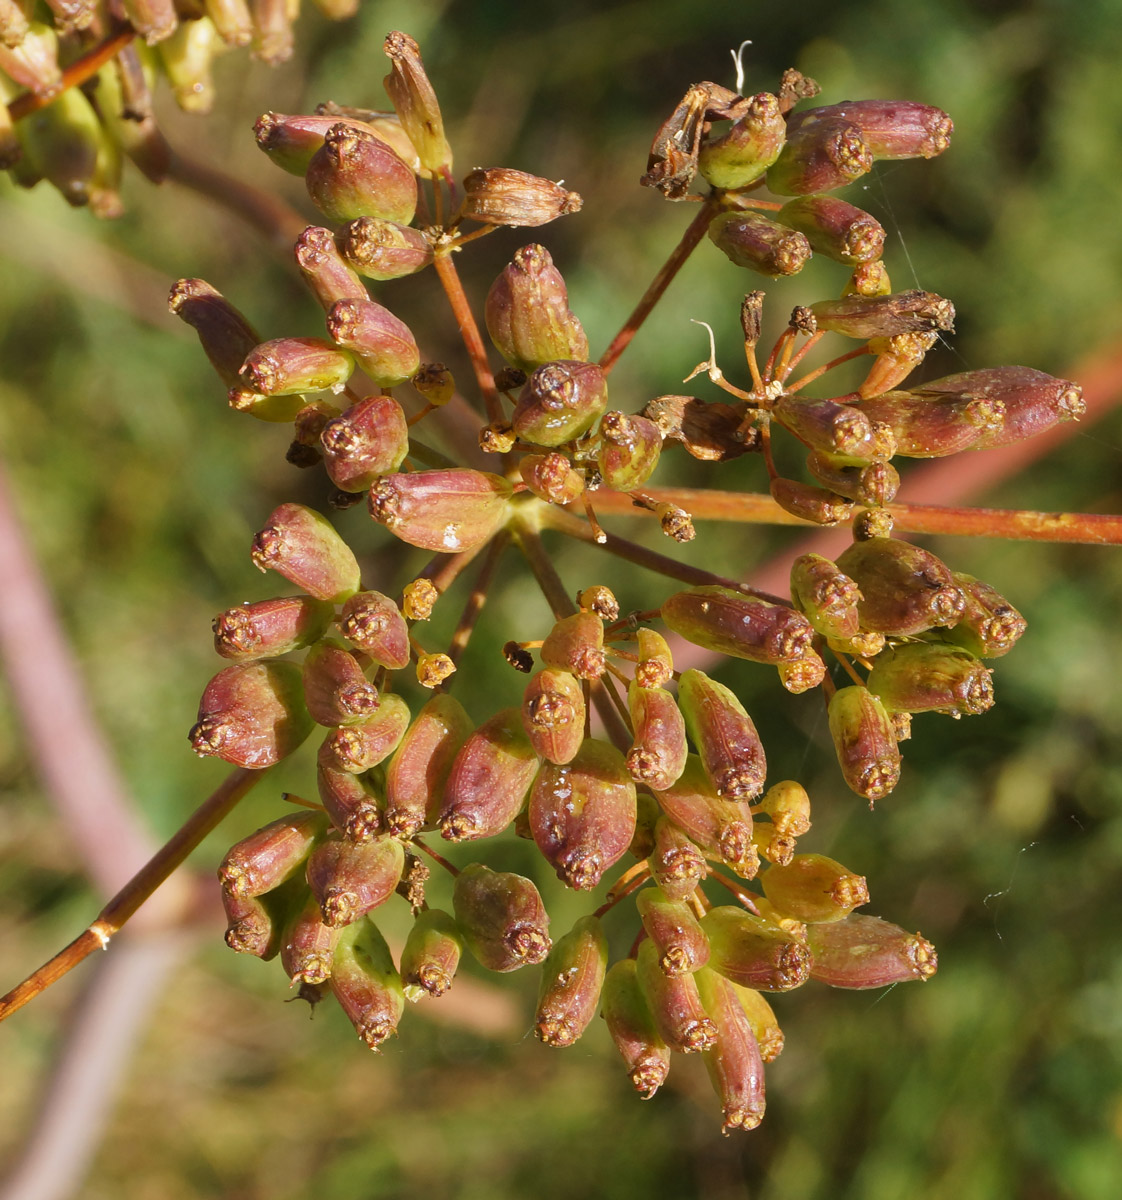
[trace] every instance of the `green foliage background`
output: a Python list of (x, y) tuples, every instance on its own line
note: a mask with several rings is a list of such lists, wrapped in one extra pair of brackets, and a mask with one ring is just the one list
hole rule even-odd
[[(816, 705), (777, 700), (773, 677), (746, 663), (723, 674), (758, 716), (776, 778), (797, 772), (813, 791), (816, 825), (807, 843), (868, 875), (876, 911), (935, 940), (942, 965), (933, 982), (870, 995), (808, 987), (776, 1001), (788, 1048), (769, 1072), (768, 1118), (754, 1134), (724, 1140), (701, 1064), (677, 1060), (668, 1086), (648, 1105), (636, 1100), (600, 1028), (568, 1052), (549, 1051), (518, 1031), (490, 1039), (409, 1014), (399, 1040), (377, 1059), (362, 1051), (338, 1013), (286, 1005), (281, 971), (233, 958), (215, 935), (187, 960), (155, 1013), (82, 1195), (96, 1199), (296, 1198), (651, 1196), (777, 1200), (1106, 1199), (1122, 1195), (1122, 698), (1118, 612), (1122, 557), (1114, 550), (981, 542), (931, 544), (955, 566), (991, 580), (1029, 616), (1029, 636), (996, 670), (997, 708), (965, 722), (917, 718), (902, 787), (872, 815), (841, 785)], [(543, 231), (597, 353), (614, 333), (690, 214), (637, 186), (651, 134), (689, 82), (732, 79), (728, 50), (748, 36), (749, 85), (764, 90), (792, 63), (821, 81), (825, 102), (873, 95), (937, 103), (956, 118), (956, 139), (942, 160), (885, 166), (853, 196), (895, 234), (887, 262), (898, 286), (922, 285), (956, 300), (959, 332), (928, 373), (1018, 361), (1065, 375), (1089, 352), (1116, 349), (1122, 316), (1118, 149), (1122, 133), (1122, 9), (1116, 0), (1029, 3), (878, 0), (737, 3), (367, 0), (357, 21), (336, 27), (306, 16), (298, 60), (275, 72), (232, 55), (220, 65), (220, 104), (211, 119), (185, 119), (163, 102), (172, 140), (312, 212), (299, 186), (256, 152), (248, 128), (261, 110), (300, 111), (321, 100), (380, 105), (384, 32), (401, 27), (420, 39), (462, 167), (505, 164), (563, 180), (586, 198), (583, 212)], [(167, 837), (224, 772), (191, 756), (185, 740), (201, 687), (216, 668), (208, 631), (214, 612), (274, 588), (247, 561), (250, 534), (282, 499), (322, 504), (325, 484), (284, 464), (285, 431), (231, 414), (195, 342), (165, 311), (166, 288), (179, 275), (203, 275), (226, 293), (269, 335), (318, 332), (319, 317), (287, 262), (222, 211), (169, 185), (158, 190), (131, 176), (124, 219), (101, 226), (42, 188), (25, 195), (0, 182), (0, 445), (25, 518), (110, 739), (152, 831)], [(0, 984), (11, 985), (85, 924), (98, 903), (41, 791), (8, 698), (0, 696)], [(735, 374), (738, 299), (754, 283), (704, 245), (613, 376), (613, 402), (627, 409), (672, 390), (707, 349), (693, 317), (713, 324), (727, 372)], [(1122, 424), (1115, 416), (1086, 430), (985, 501), (1009, 506), (1119, 511)], [(81, 981), (72, 978), (3, 1027), (0, 1153), (12, 1154), (26, 1131), (37, 1085)], [(513, 700), (519, 686), (494, 651), (514, 627), (539, 637), (542, 618), (520, 586), (496, 591), (462, 674), (477, 716)], [(461, 363), (432, 280), (421, 276), (378, 293), (414, 328), (427, 356)], [(794, 535), (704, 525), (690, 555), (744, 575)], [(658, 603), (666, 586), (561, 548), (557, 562), (572, 587), (605, 580), (634, 608)], [(308, 789), (307, 763), (255, 794), (196, 859), (205, 872), (228, 843), (276, 812), (279, 788)], [(359, 509), (340, 519), (390, 592), (424, 560), (383, 541)], [(460, 258), (469, 292), (478, 297), (524, 236), (502, 232)], [(820, 263), (777, 291), (773, 314), (837, 290), (840, 269)], [(706, 474), (714, 486), (762, 487), (759, 463)], [(497, 862), (544, 876), (522, 842), (496, 848)], [(534, 980), (507, 980), (528, 1027)], [(582, 907), (551, 889), (558, 930)]]

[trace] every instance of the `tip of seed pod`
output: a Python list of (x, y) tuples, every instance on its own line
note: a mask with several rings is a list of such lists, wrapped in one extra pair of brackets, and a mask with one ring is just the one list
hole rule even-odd
[(535, 965), (543, 962), (552, 947), (552, 940), (539, 928), (528, 926), (517, 926), (507, 932), (503, 940), (513, 954), (522, 959), (526, 965)]
[(321, 903), (321, 908), (324, 924), (330, 928), (340, 928), (349, 924), (355, 919), (355, 915), (358, 904), (358, 897), (353, 891), (328, 889)]
[(573, 1045), (579, 1036), (578, 1032), (570, 1021), (562, 1018), (548, 1017), (543, 1017), (535, 1024), (535, 1034), (543, 1044), (557, 1048), (563, 1048)]
[(715, 1025), (708, 1017), (691, 1023), (684, 1033), (683, 1040), (683, 1052), (689, 1053), (705, 1051), (713, 1047), (717, 1040), (717, 1030)]
[(669, 1070), (669, 1064), (660, 1060), (638, 1064), (629, 1072), (629, 1077), (634, 1088), (639, 1092), (642, 1099), (647, 1100), (651, 1099), (665, 1081)]
[(376, 1051), (397, 1032), (397, 1024), (385, 1019), (369, 1021), (364, 1021), (357, 1030), (359, 1038), (371, 1049)]

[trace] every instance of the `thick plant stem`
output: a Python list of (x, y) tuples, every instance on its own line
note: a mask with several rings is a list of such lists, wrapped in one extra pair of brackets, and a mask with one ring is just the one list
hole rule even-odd
[[(885, 506), (899, 532), (995, 537), (1005, 539), (1099, 545), (1122, 545), (1122, 515), (1079, 513), (1049, 513), (1036, 511), (932, 505), (901, 502)], [(821, 528), (782, 509), (768, 494), (678, 488), (648, 488), (648, 494), (654, 499), (685, 507), (694, 519)], [(597, 512), (635, 515), (644, 511), (635, 507), (628, 494), (605, 491), (596, 492)]]
[(106, 949), (111, 939), (137, 911), (140, 907), (268, 771), (234, 770), (172, 837), (106, 905), (82, 934), (15, 988), (0, 998), (0, 1021), (5, 1019), (67, 973), (97, 949)]
[[(567, 591), (544, 546), (539, 531), (523, 521), (511, 527), (513, 535), (555, 616), (559, 619), (577, 613), (577, 606)], [(605, 688), (594, 681), (591, 690), (591, 697), (606, 731), (614, 744), (623, 751), (631, 745), (632, 738), (613, 705)]]
[(600, 359), (599, 364), (605, 375), (609, 373), (653, 309), (686, 260), (702, 239), (717, 208), (716, 200), (711, 196), (704, 201), (676, 247), (654, 278), (637, 305)]
[[(105, 40), (67, 66), (63, 72), (60, 92), (84, 83), (99, 71), (102, 66), (113, 58), (137, 36), (130, 24), (115, 25)], [(15, 122), (47, 106), (56, 98), (59, 92), (43, 95), (27, 92), (15, 97), (8, 105), (9, 117)]]
[(493, 423), (503, 420), (502, 406), (482, 338), (454, 263), (450, 254), (437, 254), (433, 264), (453, 312), (459, 332), (469, 355), (477, 382), (484, 399), (488, 420)]

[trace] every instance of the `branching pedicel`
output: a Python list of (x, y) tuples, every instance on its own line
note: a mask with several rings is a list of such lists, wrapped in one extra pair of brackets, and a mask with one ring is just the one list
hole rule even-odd
[[(451, 987), (463, 949), (495, 972), (543, 964), (535, 1031), (550, 1046), (571, 1046), (600, 1011), (637, 1090), (649, 1098), (665, 1079), (673, 1053), (701, 1052), (722, 1105), (725, 1130), (755, 1128), (764, 1113), (764, 1068), (784, 1042), (764, 992), (790, 990), (810, 980), (863, 989), (932, 976), (937, 957), (926, 939), (858, 910), (870, 900), (864, 879), (835, 860), (795, 849), (810, 826), (811, 800), (797, 780), (768, 783), (765, 751), (751, 718), (732, 690), (694, 668), (678, 674), (657, 623), (706, 650), (771, 666), (791, 693), (822, 687), (840, 768), (849, 788), (873, 803), (895, 787), (912, 713), (981, 714), (994, 702), (988, 659), (1009, 651), (1026, 623), (995, 590), (892, 534), (897, 457), (936, 457), (1018, 441), (1082, 413), (1079, 387), (1024, 367), (992, 368), (901, 388), (954, 315), (949, 300), (920, 290), (893, 292), (880, 256), (885, 232), (872, 216), (831, 194), (885, 159), (935, 156), (948, 146), (952, 123), (942, 111), (910, 102), (861, 101), (794, 110), (818, 88), (792, 70), (776, 92), (743, 97), (709, 82), (693, 86), (655, 137), (644, 183), (697, 206), (686, 234), (621, 332), (597, 363), (547, 249), (535, 243), (518, 250), (485, 299), (485, 328), (508, 365), (494, 375), (452, 255), (498, 226), (539, 226), (581, 207), (579, 195), (508, 167), (473, 170), (457, 188), (439, 109), (412, 38), (389, 35), (391, 114), (326, 106), (314, 116), (262, 116), (257, 142), (280, 167), (305, 177), (312, 201), (340, 229), (306, 228), (295, 259), (326, 316), (326, 335), (264, 342), (210, 284), (180, 280), (170, 307), (195, 328), (235, 407), (263, 420), (295, 423), (290, 462), (328, 471), (338, 508), (366, 501), (374, 521), (436, 557), (399, 600), (376, 591), (326, 517), (294, 503), (279, 506), (253, 540), (253, 562), (284, 575), (302, 594), (238, 606), (215, 619), (215, 648), (231, 663), (207, 685), (190, 739), (196, 751), (254, 770), (271, 766), (324, 726), (316, 761), (319, 804), (277, 820), (230, 849), (219, 871), (233, 949), (280, 961), (309, 999), (331, 992), (371, 1048), (391, 1037), (407, 1005)], [(841, 296), (799, 307), (767, 356), (758, 354), (763, 292), (748, 292), (741, 309), (748, 378), (735, 387), (711, 359), (700, 367), (730, 395), (724, 404), (666, 394), (634, 413), (609, 408), (608, 375), (631, 338), (704, 234), (734, 262), (770, 278), (795, 273), (817, 252), (849, 269)], [(593, 511), (598, 496), (653, 512), (672, 542), (694, 537), (691, 515), (649, 484), (664, 448), (679, 446), (702, 462), (759, 455), (781, 510), (822, 526), (852, 520), (854, 543), (835, 561), (808, 553), (792, 563), (790, 598), (771, 597), (604, 532)], [(473, 596), (446, 653), (424, 648), (417, 627), (478, 554), (483, 594), (508, 543), (521, 550), (557, 619), (540, 641), (505, 647), (511, 666), (530, 675), (522, 701), (475, 726), (449, 688), (479, 607)], [(408, 326), (369, 296), (365, 280), (383, 281), (433, 268), (467, 347), (486, 424), (466, 429), (449, 370), (424, 360)], [(605, 901), (554, 942), (542, 899), (531, 880), (476, 862), (457, 872), (424, 839), (432, 831), (451, 841), (490, 839), (514, 824), (570, 888), (590, 891), (629, 853), (636, 861), (613, 884)], [(623, 616), (607, 587), (585, 586), (574, 603), (542, 543), (543, 530), (581, 538), (688, 585), (645, 612)], [(438, 422), (497, 456), (491, 474), (452, 462), (415, 436), (422, 422)], [(642, 926), (630, 954), (610, 966), (601, 918), (632, 893)], [(370, 915), (399, 893), (416, 918), (397, 963)], [(858, 355), (872, 360), (854, 392), (811, 400), (802, 389)], [(770, 447), (777, 426), (806, 446), (809, 481), (780, 477)], [(422, 854), (456, 873), (452, 914), (426, 906)], [(415, 713), (394, 689), (395, 674), (412, 666), (433, 697)], [(807, 370), (803, 365), (829, 332), (855, 340), (857, 347)], [(603, 735), (592, 737), (590, 704), (598, 711)], [(392, 394), (408, 383), (420, 401)]]

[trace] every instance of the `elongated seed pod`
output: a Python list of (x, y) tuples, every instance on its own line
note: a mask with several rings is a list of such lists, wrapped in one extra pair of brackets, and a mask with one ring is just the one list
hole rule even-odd
[(400, 837), (409, 837), (426, 827), (433, 827), (437, 824), (444, 798), (445, 786), (455, 758), (472, 731), (472, 722), (461, 703), (449, 694), (439, 693), (426, 703), (407, 730), (386, 769), (385, 787), (386, 801), (385, 822), (389, 831)]
[(333, 956), (331, 979), (331, 990), (361, 1039), (372, 1049), (376, 1050), (395, 1033), (405, 1005), (402, 983), (384, 938), (369, 918), (363, 918), (338, 933)]
[(711, 1082), (722, 1104), (723, 1131), (726, 1135), (733, 1129), (752, 1130), (760, 1124), (765, 1108), (763, 1059), (752, 1024), (740, 1001), (735, 987), (718, 973), (704, 969), (697, 974), (699, 995), (716, 1031), (714, 1046), (704, 1051), (703, 1056)]
[(607, 968), (608, 946), (598, 917), (591, 915), (580, 918), (572, 929), (555, 943), (544, 963), (535, 1018), (535, 1033), (544, 1044), (556, 1047), (569, 1047), (584, 1033), (596, 1013)]
[(669, 899), (658, 887), (642, 889), (636, 896), (636, 906), (646, 932), (659, 951), (659, 966), (666, 975), (678, 975), (695, 971), (708, 961), (709, 953), (708, 939), (691, 910), (682, 902)]
[(684, 671), (679, 681), (679, 701), (691, 739), (696, 747), (707, 776), (719, 796), (735, 800), (752, 800), (762, 791), (766, 775), (766, 761), (762, 742), (751, 719), (732, 691), (698, 670)]
[(649, 1007), (638, 983), (636, 959), (628, 958), (616, 962), (607, 973), (602, 990), (601, 1013), (613, 1042), (622, 1057), (632, 1083), (643, 1099), (650, 1099), (665, 1080), (670, 1067), (670, 1050), (659, 1034)]
[(523, 727), (519, 710), (509, 707), (496, 714), (468, 736), (455, 758), (446, 782), (439, 820), (442, 836), (455, 841), (495, 836), (510, 824), (522, 807), (538, 768), (538, 757)]

